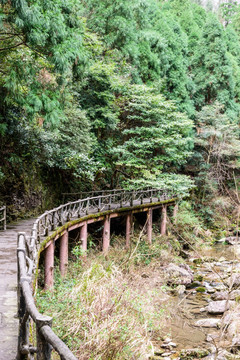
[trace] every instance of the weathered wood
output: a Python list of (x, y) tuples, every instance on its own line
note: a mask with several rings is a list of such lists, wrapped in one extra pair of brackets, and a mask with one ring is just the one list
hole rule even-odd
[(153, 212), (152, 214), (152, 209), (150, 208), (147, 213), (147, 240), (150, 245), (152, 242), (152, 218)]
[(61, 357), (61, 359), (68, 360), (77, 360), (77, 358), (70, 352), (68, 347), (60, 340), (52, 330), (50, 326), (45, 325), (41, 327), (40, 332), (46, 341), (48, 343), (56, 350)]
[(60, 240), (60, 264), (59, 262), (60, 273), (62, 277), (65, 277), (67, 273), (68, 259), (68, 231), (66, 231), (62, 236)]
[(2, 218), (0, 218), (0, 231), (1, 230), (5, 231), (6, 229), (6, 206), (4, 206), (0, 208), (0, 217), (2, 216)]
[(174, 224), (176, 224), (177, 218), (178, 208), (178, 204), (177, 202), (174, 206), (173, 213)]
[(54, 277), (54, 243), (52, 240), (49, 246), (45, 249), (45, 262), (44, 267), (45, 265), (44, 284), (44, 288), (46, 289), (50, 289), (53, 287)]
[(167, 218), (167, 208), (165, 204), (162, 208), (162, 212), (161, 227), (161, 234), (162, 236), (166, 235)]
[(80, 237), (81, 245), (83, 253), (83, 255), (85, 255), (86, 257), (87, 251), (87, 235), (88, 237), (87, 228), (87, 222), (85, 221), (80, 229)]
[[(62, 360), (77, 360), (67, 347), (53, 332), (50, 326), (51, 319), (44, 317), (42, 318), (35, 305), (32, 293), (31, 278), (34, 264), (37, 266), (39, 248), (45, 250), (45, 288), (51, 288), (53, 284), (54, 254), (54, 241), (49, 239), (56, 239), (61, 236), (60, 253), (60, 270), (62, 275), (65, 275), (67, 264), (67, 233), (66, 229), (72, 229), (80, 226), (80, 236), (83, 250), (87, 252), (87, 224), (95, 221), (104, 220), (103, 239), (103, 252), (106, 256), (110, 243), (110, 218), (127, 213), (128, 211), (126, 222), (126, 247), (130, 246), (131, 223), (132, 213), (137, 212), (148, 211), (148, 226), (147, 224), (148, 241), (151, 242), (152, 236), (152, 210), (163, 205), (161, 231), (162, 235), (166, 233), (167, 210), (164, 202), (172, 203), (177, 199), (175, 195), (167, 194), (163, 191), (159, 189), (148, 189), (144, 190), (138, 190), (133, 192), (117, 190), (102, 192), (95, 197), (96, 192), (89, 193), (87, 198), (67, 203), (56, 208), (41, 215), (34, 223), (30, 239), (26, 238), (25, 234), (19, 234), (18, 257), (19, 277), (18, 281), (19, 291), (19, 314), (21, 313), (20, 319), (19, 346), (19, 360), (33, 359), (31, 352), (37, 352), (37, 360), (49, 360), (51, 356), (51, 346), (53, 346), (60, 356)], [(36, 323), (37, 343), (37, 349), (34, 349), (29, 343), (29, 317)], [(91, 216), (101, 211), (98, 217)], [(48, 240), (48, 244), (45, 243), (46, 236), (49, 236)], [(80, 224), (82, 218), (84, 225)], [(77, 218), (78, 224), (75, 223)]]
[(129, 249), (130, 247), (131, 234), (132, 228), (132, 214), (127, 214), (126, 219), (126, 249)]
[(103, 248), (102, 248), (104, 255), (107, 255), (110, 243), (110, 219), (107, 215), (104, 221), (103, 236)]
[(37, 350), (38, 348), (37, 355), (37, 360), (51, 360), (51, 353), (52, 347), (48, 341), (45, 338), (42, 333), (42, 328), (47, 326), (51, 328), (52, 324), (52, 318), (41, 315), (37, 317), (36, 322), (37, 345)]

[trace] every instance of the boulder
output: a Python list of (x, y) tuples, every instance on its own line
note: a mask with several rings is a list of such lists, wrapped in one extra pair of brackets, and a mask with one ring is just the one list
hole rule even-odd
[(231, 236), (230, 237), (226, 237), (225, 240), (226, 243), (232, 245), (238, 244), (240, 242), (240, 238), (239, 237)]
[(211, 301), (205, 308), (208, 313), (216, 315), (221, 314), (222, 314), (229, 309), (230, 305), (231, 302), (226, 300), (221, 300), (219, 301)]
[(201, 319), (197, 321), (196, 320), (195, 326), (199, 327), (212, 328), (219, 328), (221, 325), (221, 319), (211, 318), (207, 318), (205, 319)]
[(166, 267), (165, 272), (167, 279), (168, 284), (175, 285), (189, 285), (193, 280), (193, 273), (189, 266), (185, 264), (176, 265), (176, 264), (171, 263)]
[(240, 348), (240, 305), (238, 305), (231, 311), (229, 311), (224, 315), (223, 320), (223, 324), (227, 329), (227, 335), (231, 342), (230, 350), (233, 352)]
[(230, 288), (235, 289), (239, 287), (240, 287), (240, 274), (238, 273), (234, 273), (234, 275), (233, 273), (229, 279), (228, 284)]
[(183, 285), (178, 285), (175, 290), (175, 291), (178, 296), (182, 296), (185, 292), (186, 291), (186, 287)]
[(211, 297), (212, 300), (218, 301), (223, 300), (227, 300), (229, 296), (229, 292), (227, 291), (217, 291), (219, 292), (215, 292)]
[(210, 333), (206, 335), (206, 341), (209, 342), (216, 342), (219, 338), (220, 337), (219, 333)]
[(237, 238), (236, 236), (231, 236), (223, 238), (217, 241), (220, 243), (225, 243), (230, 245), (234, 245), (239, 243), (240, 241), (240, 237)]

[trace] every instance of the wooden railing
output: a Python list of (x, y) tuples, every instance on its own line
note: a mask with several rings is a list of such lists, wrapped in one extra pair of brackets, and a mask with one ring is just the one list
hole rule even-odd
[[(34, 223), (30, 237), (27, 237), (25, 233), (18, 233), (18, 308), (20, 325), (19, 326), (18, 360), (34, 359), (34, 354), (37, 353), (37, 360), (47, 360), (51, 359), (51, 348), (53, 347), (60, 356), (62, 360), (77, 360), (69, 348), (55, 335), (51, 328), (52, 318), (40, 314), (35, 305), (32, 290), (32, 283), (33, 277), (38, 265), (38, 253), (42, 243), (48, 235), (59, 227), (72, 220), (91, 214), (102, 212), (113, 209), (125, 208), (145, 204), (159, 202), (177, 197), (172, 193), (157, 189), (132, 191), (114, 190), (105, 195), (101, 195), (89, 197), (65, 204), (58, 207), (41, 215)], [(30, 325), (35, 324), (36, 342), (36, 347), (30, 345), (30, 340), (29, 329)], [(31, 338), (35, 332), (31, 329)]]
[(86, 192), (74, 192), (62, 193), (63, 204), (64, 203), (70, 201), (75, 201), (73, 200), (81, 199), (89, 197), (93, 197), (102, 196), (113, 194), (118, 192), (122, 192), (125, 190), (119, 189), (115, 189), (113, 190), (94, 190)]
[(5, 231), (6, 229), (6, 206), (4, 206), (0, 208), (0, 230), (1, 230)]

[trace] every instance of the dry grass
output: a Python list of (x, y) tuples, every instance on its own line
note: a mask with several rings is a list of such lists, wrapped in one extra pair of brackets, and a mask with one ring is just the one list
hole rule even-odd
[[(129, 255), (123, 252), (119, 244), (119, 257), (117, 246), (110, 252), (108, 260), (100, 256), (88, 259), (82, 267), (71, 266), (69, 277), (64, 282), (58, 277), (54, 293), (44, 292), (39, 294), (38, 304), (43, 312), (54, 317), (54, 329), (81, 360), (105, 360), (148, 359), (154, 352), (154, 344), (159, 341), (168, 316), (164, 303), (167, 297), (162, 288), (163, 284), (159, 270), (160, 246), (150, 248), (142, 243), (144, 253), (141, 257), (141, 251), (136, 252), (130, 262), (130, 268), (126, 266), (126, 259)], [(149, 258), (154, 261), (144, 263)], [(139, 266), (141, 261), (143, 266)]]

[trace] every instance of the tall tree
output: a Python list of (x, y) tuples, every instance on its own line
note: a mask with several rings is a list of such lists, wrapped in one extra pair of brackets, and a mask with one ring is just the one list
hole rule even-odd
[(221, 104), (224, 104), (226, 108), (230, 108), (234, 107), (234, 84), (231, 64), (227, 52), (226, 44), (222, 27), (215, 15), (209, 13), (208, 18), (194, 56), (192, 67), (193, 78), (196, 88), (193, 94), (193, 98), (197, 109), (200, 110), (204, 105), (211, 104), (218, 100)]
[(121, 99), (119, 105), (121, 110), (120, 115), (121, 144), (112, 150), (117, 158), (117, 164), (126, 177), (131, 182), (135, 183), (139, 182), (146, 186), (151, 181), (155, 182), (155, 186), (160, 181), (161, 173), (177, 171), (190, 155), (192, 140), (191, 134), (192, 122), (185, 115), (176, 111), (176, 107), (171, 101), (167, 101), (162, 95), (156, 93), (156, 89), (141, 85), (132, 85)]

